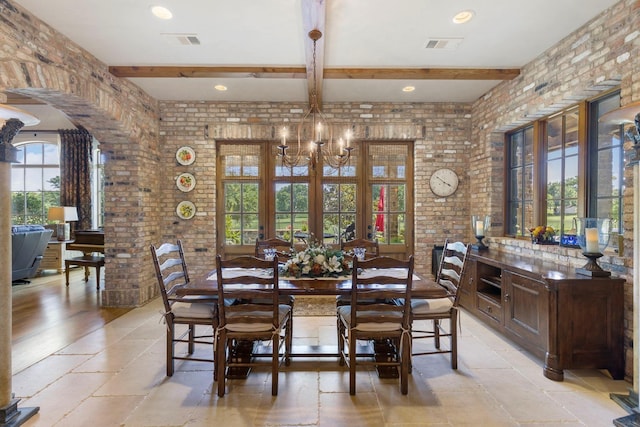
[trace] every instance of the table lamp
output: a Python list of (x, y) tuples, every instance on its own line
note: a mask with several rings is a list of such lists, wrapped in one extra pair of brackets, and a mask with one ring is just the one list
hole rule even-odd
[(608, 218), (576, 218), (577, 224), (577, 239), (583, 254), (588, 260), (587, 264), (580, 268), (576, 268), (576, 273), (594, 277), (607, 277), (611, 275), (610, 271), (605, 271), (597, 264), (596, 260), (603, 256), (603, 252), (609, 242), (611, 220)]
[(58, 207), (50, 207), (48, 211), (48, 220), (53, 221), (57, 221), (57, 230), (56, 228), (57, 239), (61, 241), (70, 240), (70, 226), (67, 222), (74, 221), (78, 221), (77, 211), (76, 207), (64, 206)]

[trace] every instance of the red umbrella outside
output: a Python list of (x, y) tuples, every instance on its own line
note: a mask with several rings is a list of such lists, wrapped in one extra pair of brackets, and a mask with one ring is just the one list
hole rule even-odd
[[(380, 213), (376, 215), (376, 230), (382, 232), (384, 231), (384, 215)], [(378, 204), (377, 208), (378, 212), (383, 212), (384, 210), (384, 186), (381, 186), (380, 189)]]

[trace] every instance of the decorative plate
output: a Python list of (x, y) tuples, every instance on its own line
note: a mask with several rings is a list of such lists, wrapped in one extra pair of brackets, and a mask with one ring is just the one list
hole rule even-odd
[(187, 146), (183, 146), (177, 150), (176, 154), (176, 158), (178, 162), (182, 165), (191, 165), (195, 160), (195, 152), (192, 148)]
[(196, 212), (196, 207), (192, 202), (188, 201), (183, 201), (178, 204), (176, 211), (177, 215), (182, 219), (192, 219)]
[(176, 181), (176, 184), (179, 189), (184, 192), (188, 192), (194, 189), (196, 184), (195, 178), (192, 174), (188, 173), (183, 173), (179, 175)]

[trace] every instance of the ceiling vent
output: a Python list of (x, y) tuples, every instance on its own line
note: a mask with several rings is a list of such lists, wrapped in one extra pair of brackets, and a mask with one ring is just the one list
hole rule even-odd
[(176, 45), (200, 45), (200, 41), (196, 34), (172, 33), (163, 33), (162, 36), (166, 38), (171, 44)]
[(426, 42), (425, 47), (427, 49), (454, 50), (463, 42), (463, 38), (437, 38), (433, 37), (435, 38), (431, 38)]

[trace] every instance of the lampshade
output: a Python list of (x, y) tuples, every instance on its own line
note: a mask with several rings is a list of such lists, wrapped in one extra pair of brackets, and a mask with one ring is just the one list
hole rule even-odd
[(50, 207), (48, 211), (48, 220), (52, 221), (67, 222), (74, 221), (78, 221), (78, 216), (76, 207), (70, 206), (62, 206), (60, 207)]

